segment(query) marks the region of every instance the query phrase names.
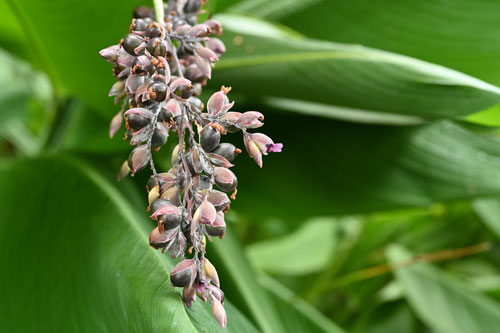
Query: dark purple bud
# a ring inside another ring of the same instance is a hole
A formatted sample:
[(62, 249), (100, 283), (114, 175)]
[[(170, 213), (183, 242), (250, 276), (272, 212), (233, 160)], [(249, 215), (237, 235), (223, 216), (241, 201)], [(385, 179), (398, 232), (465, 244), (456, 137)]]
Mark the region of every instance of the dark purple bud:
[(172, 229), (177, 227), (181, 224), (182, 220), (182, 214), (176, 214), (172, 213), (170, 214), (165, 214), (160, 217), (160, 223), (164, 229)]
[(192, 286), (196, 275), (196, 262), (192, 259), (186, 259), (177, 264), (172, 271), (170, 275), (170, 280), (173, 286), (179, 287)]
[(202, 3), (202, 1), (200, 0), (188, 0), (184, 6), (183, 10), (187, 13), (195, 13), (199, 11), (201, 7)]
[(126, 82), (125, 85), (127, 93), (131, 95), (135, 94), (136, 90), (141, 86), (144, 84), (145, 80), (144, 76), (137, 75), (131, 74), (133, 75), (129, 75), (125, 82)]
[(191, 82), (200, 82), (204, 80), (206, 78), (196, 64), (192, 64), (186, 68), (185, 75)]
[(143, 17), (145, 18), (137, 18), (134, 22), (132, 28), (133, 31), (140, 32), (144, 32), (151, 23), (153, 22), (151, 18), (147, 17)]
[(149, 40), (146, 45), (146, 48), (150, 54), (156, 57), (161, 56), (165, 56), (167, 48), (166, 43), (163, 39), (156, 37)]
[(120, 46), (118, 45), (114, 45), (104, 49), (99, 52), (101, 56), (105, 58), (108, 62), (113, 63), (117, 60), (120, 54)]
[(147, 145), (141, 145), (133, 150), (130, 154), (128, 160), (128, 165), (133, 175), (142, 169), (148, 164), (149, 160), (149, 151)]
[(192, 93), (193, 87), (190, 81), (186, 79), (180, 78), (175, 80), (170, 84), (170, 88), (173, 94), (174, 98), (179, 99), (177, 100), (183, 101), (187, 99), (192, 96)]
[(216, 211), (222, 211), (226, 209), (230, 203), (230, 201), (226, 193), (220, 191), (214, 190), (213, 190), (207, 195), (207, 200), (215, 207)]
[(168, 88), (167, 84), (163, 82), (153, 82), (149, 87), (147, 91), (151, 100), (160, 101), (166, 100), (165, 99), (167, 95), (168, 89)]
[(112, 138), (120, 128), (122, 124), (123, 119), (123, 115), (122, 111), (119, 111), (113, 118), (110, 124), (109, 134), (110, 138)]
[(216, 129), (210, 126), (206, 126), (203, 130), (200, 135), (200, 143), (202, 147), (205, 151), (210, 152), (212, 151), (219, 145), (221, 137), (221, 133)]
[(226, 168), (220, 167), (216, 167), (214, 168), (215, 172), (215, 184), (222, 190), (226, 192), (231, 192), (235, 190), (238, 184), (237, 179), (234, 173), (230, 170)]
[(205, 227), (208, 234), (208, 235), (216, 237), (223, 237), (225, 234), (226, 229), (226, 225), (223, 214), (222, 212), (217, 212), (217, 215), (215, 220), (212, 225), (206, 225)]
[(168, 131), (167, 131), (156, 129), (153, 134), (151, 143), (153, 147), (159, 147), (165, 145), (168, 140)]
[(135, 56), (136, 54), (134, 50), (145, 41), (141, 37), (134, 34), (129, 34), (124, 38), (122, 42), (122, 46), (125, 51), (131, 55)]
[(234, 159), (241, 151), (232, 144), (230, 143), (222, 143), (211, 153), (214, 153), (221, 156), (225, 158), (231, 163)]
[(162, 198), (155, 200), (150, 206), (150, 211), (154, 213), (159, 209), (167, 205), (171, 205), (172, 203), (169, 201), (165, 199), (160, 199)]
[(239, 118), (237, 124), (243, 127), (252, 129), (260, 127), (264, 124), (261, 122), (265, 119), (262, 113), (255, 111), (250, 111), (243, 113)]
[(151, 38), (160, 37), (162, 34), (162, 30), (161, 26), (158, 23), (154, 22), (146, 29), (145, 34), (145, 36)]
[(182, 215), (182, 209), (172, 204), (168, 204), (163, 206), (158, 209), (150, 216), (152, 220), (158, 220), (159, 217), (165, 215)]
[(198, 190), (196, 191), (206, 190), (210, 190), (212, 189), (212, 185), (208, 176), (204, 175), (200, 175), (200, 176), (193, 177), (192, 182), (193, 182), (193, 186)]
[(166, 247), (168, 242), (172, 239), (170, 233), (165, 232), (161, 232), (158, 228), (155, 228), (151, 233), (149, 237), (149, 243), (153, 248), (157, 249)]
[[(134, 130), (138, 130), (145, 127), (146, 126), (151, 123), (151, 119), (145, 116), (146, 112), (150, 112), (148, 110), (140, 108), (129, 109), (125, 114), (125, 116), (127, 128), (130, 128)], [(141, 113), (142, 109), (143, 110), (145, 111)], [(134, 111), (139, 111), (140, 112), (136, 112)]]

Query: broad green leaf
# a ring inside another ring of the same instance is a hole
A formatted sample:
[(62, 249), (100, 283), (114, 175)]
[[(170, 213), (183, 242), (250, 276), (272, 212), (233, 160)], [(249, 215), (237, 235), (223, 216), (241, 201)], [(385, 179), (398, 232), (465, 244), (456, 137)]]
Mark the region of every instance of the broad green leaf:
[[(436, 331), (446, 333), (479, 333), (483, 332), (488, 333), (497, 331), (500, 320), (500, 305), (491, 299), (478, 292), (465, 283), (448, 274), (443, 272), (429, 264), (421, 263), (395, 271), (396, 278), (402, 285), (408, 300), (420, 319)], [(390, 262), (399, 262), (407, 259), (410, 255), (404, 248), (394, 245), (389, 248), (387, 254)]]
[(276, 239), (271, 239), (255, 243), (246, 248), (250, 260), (254, 266), (267, 272), (288, 275), (305, 275), (323, 270), (335, 254), (339, 239), (338, 232), (338, 224), (343, 222), (332, 218), (317, 218), (307, 222), (301, 227), (292, 233), (284, 237)]
[(484, 223), (500, 238), (500, 200), (497, 198), (484, 198), (482, 199), (478, 199), (474, 201), (473, 206), (475, 211), (479, 216)]
[[(172, 260), (148, 246), (148, 233), (152, 227), (143, 211), (138, 213), (122, 194), (92, 168), (74, 158), (56, 156), (14, 163), (0, 175), (0, 260), (8, 269), (0, 277), (0, 284), (4, 286), (0, 306), (0, 332), (54, 332), (59, 331), (104, 332), (132, 331), (139, 332), (256, 332), (255, 328), (228, 301), (228, 330), (222, 330), (213, 317), (209, 304), (197, 301), (191, 310), (184, 305), (178, 288), (171, 288), (168, 275), (174, 264)], [(126, 193), (128, 197), (134, 197), (133, 193)]]
[(52, 102), (52, 89), (48, 77), (44, 74), (35, 70), (27, 63), (13, 56), (4, 50), (0, 49), (0, 133), (8, 126), (10, 121), (16, 119), (26, 120), (29, 114), (31, 109), (37, 106), (41, 108), (47, 108), (51, 106)]
[(223, 38), (228, 48), (227, 52), (216, 66), (211, 85), (231, 85), (236, 92), (249, 95), (256, 99), (263, 97), (273, 97), (299, 99), (305, 101), (370, 111), (434, 118), (444, 117), (455, 118), (482, 110), (500, 102), (500, 89), (474, 78), (446, 68), (411, 58), (360, 46), (318, 41), (301, 38), (266, 22), (243, 16), (225, 14), (216, 16), (226, 28)]
[(261, 274), (258, 278), (261, 285), (273, 296), (272, 299), (275, 307), (280, 309), (279, 314), (287, 328), (287, 332), (317, 332), (340, 333), (345, 332), (312, 306), (291, 291), (279, 282), (266, 275)]
[(468, 116), (466, 119), (470, 122), (483, 125), (488, 126), (500, 127), (500, 105), (496, 105), (492, 107), (479, 113), (473, 114)]
[(111, 65), (101, 58), (98, 52), (104, 48), (117, 43), (128, 33), (128, 28), (131, 22), (133, 9), (146, 2), (139, 0), (129, 0), (120, 2), (92, 0), (81, 1), (73, 0), (53, 0), (49, 1), (27, 0), (7, 0), (18, 22), (22, 23), (23, 31), (29, 40), (29, 50), (35, 54), (38, 61), (38, 65), (50, 75), (59, 92), (80, 97), (87, 103), (111, 116), (118, 110), (107, 94), (114, 81)]
[(498, 41), (500, 22), (496, 14), (500, 9), (499, 1), (483, 0), (455, 0), (451, 1), (433, 0), (422, 1), (402, 0), (375, 1), (371, 0), (277, 0), (273, 1), (259, 0), (245, 0), (233, 5), (237, 1), (222, 1), (231, 6), (229, 10), (261, 17), (282, 23), (310, 37), (338, 42), (359, 44), (407, 55), (449, 67), (483, 79), (496, 85), (500, 84), (500, 47)]
[[(278, 311), (274, 308), (267, 295), (259, 285), (256, 279), (255, 274), (248, 262), (243, 251), (238, 244), (234, 234), (231, 233), (231, 229), (229, 229), (228, 234), (223, 241), (216, 239), (212, 244), (215, 256), (214, 261), (218, 268), (219, 274), (223, 279), (221, 283), (234, 293), (238, 293), (239, 297), (234, 299), (235, 303), (243, 310), (247, 313), (249, 313), (262, 331), (268, 333), (275, 333), (286, 332), (284, 327), (279, 319)], [(224, 276), (231, 277), (229, 280), (224, 279)]]
[(240, 181), (240, 190), (232, 208), (261, 222), (262, 217), (280, 217), (288, 221), (300, 221), (311, 216), (343, 215), (414, 206), (423, 206), (438, 202), (457, 200), (500, 194), (500, 139), (472, 132), (453, 122), (443, 121), (430, 124), (410, 127), (369, 126), (340, 123), (320, 118), (278, 114), (269, 114), (266, 119), (267, 133), (277, 142), (285, 142), (283, 153), (266, 156), (262, 171), (244, 155), (237, 158), (235, 169)]

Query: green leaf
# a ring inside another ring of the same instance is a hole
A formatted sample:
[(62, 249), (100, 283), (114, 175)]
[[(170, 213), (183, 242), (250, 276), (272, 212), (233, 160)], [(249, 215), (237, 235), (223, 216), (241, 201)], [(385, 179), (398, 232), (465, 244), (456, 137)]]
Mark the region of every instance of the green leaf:
[(500, 22), (496, 15), (500, 10), (500, 2), (490, 0), (416, 1), (409, 0), (391, 1), (356, 0), (347, 1), (335, 0), (277, 0), (273, 1), (257, 0), (247, 0), (233, 6), (229, 10), (278, 21), (310, 37), (338, 42), (359, 44), (407, 55), (449, 67), (483, 79), (496, 85), (500, 85), (500, 54), (499, 39)]
[(211, 85), (231, 85), (236, 92), (248, 95), (256, 99), (262, 96), (295, 99), (327, 105), (351, 108), (362, 110), (434, 118), (455, 118), (482, 110), (500, 102), (500, 89), (474, 78), (446, 68), (411, 58), (364, 47), (311, 40), (301, 38), (266, 22), (244, 16), (230, 15), (217, 15), (226, 29), (223, 38), (228, 48), (227, 52), (216, 66)]
[(500, 105), (496, 105), (492, 107), (479, 113), (474, 114), (470, 115), (466, 118), (468, 120), (467, 121), (478, 124), (488, 126), (500, 127)]
[(0, 259), (9, 270), (0, 275), (0, 284), (4, 286), (0, 306), (0, 330), (4, 332), (41, 331), (45, 332), (66, 331), (101, 332), (136, 331), (159, 332), (256, 332), (255, 328), (227, 301), (228, 319), (228, 330), (222, 330), (213, 317), (209, 303), (197, 301), (190, 310), (183, 303), (178, 289), (170, 286), (168, 275), (173, 266), (173, 260), (148, 246), (148, 236), (151, 226), (144, 212), (138, 213), (122, 194), (92, 168), (76, 159), (68, 157), (49, 157), (41, 159), (25, 161), (10, 165), (0, 176)]
[(241, 309), (245, 308), (247, 313), (250, 313), (254, 320), (263, 332), (270, 333), (275, 333), (286, 332), (279, 318), (278, 312), (273, 306), (263, 289), (259, 286), (254, 273), (246, 258), (244, 253), (234, 237), (236, 236), (229, 231), (227, 237), (222, 241), (215, 238), (212, 244), (215, 256), (214, 261), (219, 264), (217, 266), (221, 277), (227, 276), (231, 277), (230, 281), (222, 280), (221, 283), (227, 287), (229, 283), (229, 290), (239, 294), (239, 299), (235, 299), (235, 304), (238, 304)]
[[(488, 333), (496, 331), (500, 320), (500, 305), (491, 299), (476, 291), (467, 284), (450, 275), (443, 272), (429, 264), (421, 263), (395, 271), (396, 279), (403, 285), (408, 301), (422, 321), (438, 332), (460, 333), (481, 332)], [(398, 246), (391, 246), (388, 250), (388, 256), (391, 262), (399, 262), (408, 258), (409, 254), (406, 250)]]
[(482, 199), (478, 199), (473, 202), (473, 206), (475, 211), (486, 225), (500, 238), (500, 200), (497, 198), (484, 198)]
[(232, 208), (253, 219), (252, 222), (262, 221), (262, 217), (278, 217), (289, 222), (300, 221), (312, 216), (354, 214), (396, 208), (427, 205), (437, 202), (467, 199), (500, 194), (500, 139), (472, 132), (451, 121), (442, 121), (425, 125), (406, 127), (369, 126), (341, 123), (313, 117), (287, 116), (270, 114), (266, 117), (267, 133), (277, 142), (285, 142), (283, 153), (266, 156), (262, 172), (245, 156), (239, 156), (234, 170), (239, 177), (240, 190)]
[(29, 64), (0, 49), (0, 115), (1, 119), (0, 126), (0, 134), (10, 122), (15, 119), (20, 120), (25, 120), (29, 114), (30, 109), (37, 105), (44, 108), (50, 107), (52, 103), (52, 88), (46, 75), (33, 69)]
[(287, 328), (287, 332), (317, 332), (340, 333), (345, 332), (308, 303), (299, 297), (290, 290), (280, 283), (266, 275), (261, 274), (258, 279), (261, 285), (273, 296), (272, 299), (275, 307), (280, 309), (279, 314)]
[(332, 218), (317, 218), (305, 223), (297, 230), (281, 238), (267, 240), (255, 243), (247, 247), (247, 252), (250, 260), (254, 266), (267, 272), (288, 275), (304, 275), (314, 273), (323, 270), (335, 254), (338, 243), (338, 224), (343, 222)]
[(38, 61), (38, 66), (46, 71), (51, 77), (59, 93), (80, 97), (91, 106), (111, 116), (115, 113), (109, 110), (119, 110), (113, 104), (113, 100), (106, 95), (114, 81), (111, 65), (104, 60), (98, 53), (101, 49), (117, 43), (128, 33), (128, 28), (131, 22), (133, 9), (145, 2), (140, 0), (131, 0), (118, 2), (93, 0), (81, 1), (56, 0), (50, 1), (23, 0), (7, 0), (21, 25), (30, 44), (29, 50), (35, 54)]

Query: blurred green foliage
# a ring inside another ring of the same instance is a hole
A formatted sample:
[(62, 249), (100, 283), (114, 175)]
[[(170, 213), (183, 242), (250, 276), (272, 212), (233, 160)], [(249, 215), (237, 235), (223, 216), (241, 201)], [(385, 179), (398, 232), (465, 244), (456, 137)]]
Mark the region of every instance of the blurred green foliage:
[[(2, 299), (0, 303), (0, 332), (110, 331), (159, 332), (433, 332), (456, 333), (495, 332), (500, 326), (500, 131), (500, 42), (499, 1), (337, 0), (210, 0), (207, 16), (214, 14), (225, 26), (224, 40), (228, 50), (217, 65), (206, 91), (229, 85), (238, 110), (260, 109), (266, 112), (266, 133), (285, 145), (283, 153), (268, 158), (262, 171), (243, 155), (234, 168), (241, 188), (228, 216), (229, 236), (209, 244), (207, 250), (218, 268), (228, 305), (228, 327), (224, 331), (212, 320), (208, 304), (197, 301), (193, 309), (187, 309), (167, 278), (174, 261), (148, 247), (147, 236), (152, 226), (144, 208), (146, 173), (118, 184), (115, 174), (131, 148), (120, 138), (108, 139), (108, 123), (118, 109), (106, 95), (113, 81), (110, 65), (100, 58), (97, 51), (118, 41), (127, 32), (131, 12), (137, 5), (152, 5), (146, 1), (10, 0), (0, 3), (0, 248)], [(154, 155), (158, 164), (167, 170), (169, 151), (165, 148)]]

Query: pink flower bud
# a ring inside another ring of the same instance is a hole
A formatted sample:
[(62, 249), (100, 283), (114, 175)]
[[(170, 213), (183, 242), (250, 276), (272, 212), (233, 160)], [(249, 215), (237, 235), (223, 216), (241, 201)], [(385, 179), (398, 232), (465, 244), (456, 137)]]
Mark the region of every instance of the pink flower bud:
[(210, 49), (205, 47), (198, 47), (194, 50), (204, 59), (213, 62), (217, 61), (219, 59), (217, 55)]
[(243, 113), (239, 118), (237, 124), (243, 127), (252, 129), (260, 127), (264, 124), (261, 122), (265, 119), (262, 113), (255, 111), (250, 111)]
[(260, 133), (252, 133), (251, 135), (250, 133), (251, 140), (255, 142), (257, 146), (264, 155), (267, 155), (269, 151), (270, 152), (281, 152), (281, 150), (283, 146), (283, 144), (279, 143), (275, 144), (272, 139), (267, 136), (267, 135)]
[(120, 46), (118, 45), (114, 45), (100, 51), (99, 54), (103, 57), (109, 62), (111, 63), (115, 62), (118, 58), (120, 54), (119, 49), (120, 51)]
[(123, 116), (122, 111), (119, 111), (113, 118), (110, 124), (109, 135), (111, 139), (121, 127), (123, 120)]
[(226, 48), (224, 44), (220, 39), (216, 38), (211, 38), (206, 42), (206, 46), (216, 53), (217, 54), (222, 54), (226, 52)]
[(182, 214), (182, 210), (178, 207), (170, 204), (167, 204), (157, 210), (151, 215), (151, 219), (156, 220), (158, 220), (158, 217), (164, 215), (180, 215)]
[(193, 216), (193, 220), (195, 220), (201, 223), (206, 224), (211, 224), (215, 221), (216, 215), (216, 210), (214, 206), (208, 201), (204, 200), (200, 206), (198, 208)]
[(251, 136), (248, 134), (249, 135), (244, 135), (244, 143), (247, 151), (250, 157), (254, 159), (257, 164), (258, 164), (261, 168), (263, 164), (262, 157), (262, 153), (254, 141), (251, 140)]
[(231, 192), (236, 188), (238, 183), (235, 174), (230, 170), (226, 168), (220, 167), (216, 167), (214, 168), (215, 174), (215, 182), (218, 187), (222, 190), (226, 192)]
[(128, 166), (132, 172), (132, 176), (134, 174), (145, 167), (149, 161), (149, 150), (147, 149), (147, 145), (141, 145), (133, 150), (129, 156), (128, 162)]
[(212, 296), (213, 306), (213, 312), (216, 319), (220, 325), (224, 328), (227, 326), (227, 316), (224, 308), (220, 301), (214, 296)]
[(205, 76), (210, 79), (211, 77), (212, 67), (210, 62), (206, 60), (198, 54), (196, 54), (195, 57), (195, 62), (198, 67), (203, 74)]

